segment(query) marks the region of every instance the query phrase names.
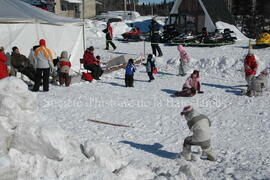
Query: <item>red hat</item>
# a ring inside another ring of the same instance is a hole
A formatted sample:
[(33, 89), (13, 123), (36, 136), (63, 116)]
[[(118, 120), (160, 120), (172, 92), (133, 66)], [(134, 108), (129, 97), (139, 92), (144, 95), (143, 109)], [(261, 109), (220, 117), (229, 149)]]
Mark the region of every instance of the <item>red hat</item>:
[(42, 38), (39, 42), (39, 45), (42, 46), (46, 46), (46, 41), (43, 39)]
[(181, 113), (181, 115), (183, 115), (193, 110), (192, 106), (188, 106), (184, 107), (184, 108)]

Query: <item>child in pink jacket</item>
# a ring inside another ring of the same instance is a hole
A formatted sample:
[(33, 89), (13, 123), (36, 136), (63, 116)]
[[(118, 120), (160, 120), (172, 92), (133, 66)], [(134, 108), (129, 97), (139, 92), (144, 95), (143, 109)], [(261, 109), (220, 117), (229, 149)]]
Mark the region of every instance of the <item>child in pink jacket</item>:
[(186, 97), (191, 97), (195, 95), (197, 93), (195, 92), (202, 93), (204, 92), (200, 90), (200, 85), (201, 87), (199, 76), (199, 72), (198, 70), (194, 70), (190, 77), (189, 76), (183, 86), (182, 91), (176, 92), (175, 96)]
[(189, 63), (190, 59), (190, 58), (187, 53), (183, 46), (181, 45), (180, 44), (177, 48), (180, 54), (180, 57), (179, 62), (180, 60), (179, 69), (179, 74), (177, 75), (185, 76), (187, 71), (187, 64)]

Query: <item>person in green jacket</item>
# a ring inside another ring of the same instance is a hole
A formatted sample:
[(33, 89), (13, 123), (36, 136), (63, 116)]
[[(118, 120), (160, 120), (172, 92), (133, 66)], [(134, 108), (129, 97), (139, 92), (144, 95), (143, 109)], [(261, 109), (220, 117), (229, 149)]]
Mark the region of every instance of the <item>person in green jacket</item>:
[(12, 49), (11, 59), (11, 63), (14, 68), (18, 70), (18, 71), (26, 76), (31, 80), (34, 81), (35, 77), (35, 70), (32, 64), (31, 64), (29, 59), (25, 56), (21, 54), (18, 48), (19, 47), (14, 46)]

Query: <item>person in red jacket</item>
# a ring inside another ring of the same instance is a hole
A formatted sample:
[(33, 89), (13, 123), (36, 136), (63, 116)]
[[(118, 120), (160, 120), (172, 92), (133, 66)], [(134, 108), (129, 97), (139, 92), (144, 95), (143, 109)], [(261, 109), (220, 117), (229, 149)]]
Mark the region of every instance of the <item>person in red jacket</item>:
[(0, 79), (2, 79), (9, 76), (8, 75), (7, 65), (5, 64), (7, 60), (7, 58), (4, 52), (4, 48), (2, 47), (0, 47)]
[(251, 51), (251, 50), (250, 48), (246, 57), (245, 56), (244, 64), (245, 74), (245, 78), (248, 84), (249, 87), (250, 84), (252, 79), (255, 77), (257, 68), (258, 68), (258, 64), (257, 64), (255, 56)]
[(94, 79), (99, 80), (101, 79), (99, 77), (102, 75), (103, 71), (100, 66), (100, 62), (94, 55), (94, 48), (95, 47), (91, 46), (90, 47), (86, 49), (83, 56), (84, 68), (90, 71), (91, 71), (91, 73)]
[(106, 46), (105, 50), (109, 50), (109, 43), (113, 48), (115, 51), (116, 47), (114, 43), (112, 41), (113, 36), (113, 32), (112, 28), (110, 24), (110, 22), (108, 22), (107, 25), (106, 29), (103, 30), (103, 31), (106, 35)]

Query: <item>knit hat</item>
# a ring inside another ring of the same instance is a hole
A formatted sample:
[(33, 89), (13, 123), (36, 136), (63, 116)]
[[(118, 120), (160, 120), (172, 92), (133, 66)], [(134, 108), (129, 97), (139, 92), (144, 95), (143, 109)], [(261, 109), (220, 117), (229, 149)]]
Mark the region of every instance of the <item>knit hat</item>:
[(0, 51), (4, 51), (4, 47), (2, 45), (0, 48)]
[(13, 49), (12, 50), (13, 52), (17, 49), (19, 48), (15, 46), (11, 48)]
[(42, 46), (46, 46), (46, 41), (43, 39), (42, 38), (39, 42), (39, 45)]
[(193, 110), (192, 106), (188, 106), (184, 107), (184, 108), (181, 113), (181, 115), (183, 115), (187, 113), (192, 111)]

